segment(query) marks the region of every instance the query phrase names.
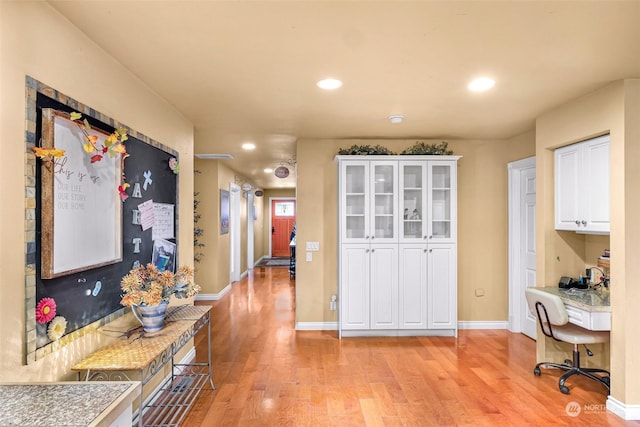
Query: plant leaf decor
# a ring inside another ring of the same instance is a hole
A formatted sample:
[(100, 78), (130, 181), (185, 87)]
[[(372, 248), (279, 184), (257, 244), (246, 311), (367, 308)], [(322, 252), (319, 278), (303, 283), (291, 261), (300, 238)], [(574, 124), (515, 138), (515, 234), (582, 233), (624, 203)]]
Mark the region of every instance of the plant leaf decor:
[(409, 147), (400, 153), (402, 155), (452, 155), (453, 151), (448, 148), (448, 144), (445, 140), (438, 144), (428, 144), (422, 141), (418, 141), (413, 145)]
[(396, 154), (387, 148), (380, 145), (371, 146), (369, 145), (353, 145), (346, 149), (340, 148), (338, 154), (341, 155), (392, 155)]

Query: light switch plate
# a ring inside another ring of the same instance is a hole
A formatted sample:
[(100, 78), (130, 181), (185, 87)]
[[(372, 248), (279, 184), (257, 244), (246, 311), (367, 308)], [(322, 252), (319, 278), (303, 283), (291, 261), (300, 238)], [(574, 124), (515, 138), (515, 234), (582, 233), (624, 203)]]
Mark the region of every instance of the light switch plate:
[(306, 252), (306, 260), (307, 262), (311, 262), (313, 259), (313, 254), (310, 252)]
[(319, 242), (306, 242), (306, 250), (315, 252), (319, 251)]

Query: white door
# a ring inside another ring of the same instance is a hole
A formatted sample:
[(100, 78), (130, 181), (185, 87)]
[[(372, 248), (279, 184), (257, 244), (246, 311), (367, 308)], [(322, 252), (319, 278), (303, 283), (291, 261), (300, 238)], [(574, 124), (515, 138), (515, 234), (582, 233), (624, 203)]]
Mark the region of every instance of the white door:
[(528, 308), (524, 290), (528, 287), (535, 287), (536, 281), (536, 243), (535, 228), (536, 217), (535, 213), (536, 207), (536, 174), (535, 167), (521, 171), (520, 226), (520, 235), (522, 236), (520, 248), (521, 267), (519, 273), (519, 280), (522, 285), (520, 295), (522, 333), (536, 340), (536, 324), (537, 320), (531, 313)]
[(579, 197), (583, 197), (587, 200), (582, 200), (584, 212), (583, 219), (586, 223), (583, 227), (593, 232), (599, 232), (608, 233), (610, 230), (610, 205), (609, 201), (610, 189), (610, 153), (609, 134), (586, 141), (583, 145), (583, 156), (584, 164), (582, 176), (584, 177), (584, 188), (588, 191), (582, 191)]
[(371, 329), (398, 329), (398, 246), (394, 244), (378, 244), (371, 245), (370, 254), (370, 290), (371, 294), (370, 298), (371, 310)]
[(339, 299), (340, 303), (340, 328), (347, 330), (362, 330), (369, 329), (370, 324), (369, 299), (370, 292), (369, 283), (369, 274), (370, 252), (368, 244), (343, 244), (341, 248), (340, 291)]
[(456, 285), (457, 281), (456, 248), (456, 244), (436, 244), (428, 246), (428, 264), (427, 268), (428, 284), (428, 327), (431, 329), (457, 329), (457, 298)]
[(399, 329), (427, 329), (427, 244), (401, 244), (399, 248)]
[(535, 233), (536, 185), (535, 156), (508, 164), (509, 205), (509, 322), (508, 329), (513, 332), (520, 332), (536, 340), (537, 320), (529, 311), (525, 297), (525, 289), (536, 285), (536, 238)]

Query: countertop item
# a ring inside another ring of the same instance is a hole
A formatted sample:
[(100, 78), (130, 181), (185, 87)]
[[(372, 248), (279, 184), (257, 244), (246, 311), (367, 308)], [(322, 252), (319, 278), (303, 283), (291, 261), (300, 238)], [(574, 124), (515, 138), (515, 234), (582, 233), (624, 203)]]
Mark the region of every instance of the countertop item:
[(53, 382), (51, 383), (6, 383), (0, 384), (0, 422), (1, 426), (40, 427), (76, 427), (126, 425), (116, 421), (123, 419), (121, 415), (128, 410), (128, 421), (131, 426), (131, 409), (132, 401), (137, 398), (140, 388), (140, 382)]
[(567, 289), (562, 289), (556, 286), (554, 287), (545, 287), (540, 289), (544, 291), (558, 296), (567, 304), (573, 305), (592, 312), (596, 311), (607, 312), (611, 312), (610, 301), (610, 291), (607, 289), (579, 289), (575, 288)]

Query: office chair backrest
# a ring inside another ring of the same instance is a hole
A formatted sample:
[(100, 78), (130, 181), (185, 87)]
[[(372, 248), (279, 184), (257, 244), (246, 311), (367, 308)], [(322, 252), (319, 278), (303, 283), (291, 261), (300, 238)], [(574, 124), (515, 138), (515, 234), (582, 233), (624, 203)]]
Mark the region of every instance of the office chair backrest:
[(553, 333), (550, 325), (560, 326), (569, 323), (568, 314), (562, 300), (557, 296), (537, 289), (529, 286), (525, 291), (525, 296), (531, 313), (538, 318), (543, 332), (546, 336), (553, 337)]

